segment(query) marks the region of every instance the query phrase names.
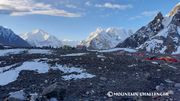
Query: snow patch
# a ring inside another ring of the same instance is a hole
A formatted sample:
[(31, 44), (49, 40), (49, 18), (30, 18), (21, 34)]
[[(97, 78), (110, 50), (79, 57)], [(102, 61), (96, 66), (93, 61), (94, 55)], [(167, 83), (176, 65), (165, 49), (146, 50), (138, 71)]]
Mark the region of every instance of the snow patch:
[(168, 79), (165, 79), (165, 82), (170, 83), (174, 83), (174, 82)]
[(163, 53), (164, 53), (164, 51), (168, 48), (165, 46), (158, 52)]
[(128, 65), (128, 67), (133, 67), (139, 65), (137, 64), (131, 64), (133, 65)]
[(23, 51), (26, 51), (28, 49), (6, 49), (4, 50), (0, 50), (0, 56), (5, 56), (9, 54), (18, 54)]
[[(57, 63), (55, 67), (50, 67), (47, 63), (41, 62), (37, 62), (41, 59), (35, 59), (35, 60), (30, 62), (28, 61), (29, 62), (24, 62), (23, 65), (20, 66), (12, 70), (7, 71), (2, 73), (0, 73), (0, 85), (6, 85), (11, 82), (15, 81), (19, 75), (20, 71), (25, 70), (33, 70), (38, 72), (39, 73), (44, 73), (48, 72), (49, 68), (55, 69), (59, 69), (61, 71), (65, 73), (71, 73), (75, 72), (79, 74), (77, 75), (74, 74), (62, 76), (63, 79), (66, 80), (73, 79), (90, 78), (94, 77), (96, 76), (91, 74), (85, 73), (83, 72), (86, 72), (86, 69), (84, 69), (73, 67), (69, 68), (71, 67), (62, 67), (61, 65), (57, 65)], [(9, 69), (10, 67), (15, 66), (14, 65), (10, 66), (3, 67), (1, 68), (5, 68), (5, 70)]]
[(178, 46), (177, 49), (177, 51), (172, 53), (173, 54), (180, 54), (180, 46)]
[(151, 62), (154, 64), (158, 64), (158, 62)]
[(105, 56), (101, 55), (97, 55), (98, 58), (107, 58)]
[(22, 90), (20, 91), (9, 93), (10, 94), (9, 98), (12, 98), (10, 97), (21, 100), (26, 100), (25, 94)]
[(178, 69), (177, 68), (173, 66), (167, 65), (168, 66), (174, 69)]
[(138, 51), (134, 49), (124, 48), (113, 48), (115, 49), (103, 50), (98, 52), (110, 52), (122, 50), (130, 52), (136, 52)]
[(32, 49), (28, 50), (28, 53), (31, 54), (51, 54), (53, 52), (50, 50), (38, 49)]
[(71, 54), (61, 55), (62, 56), (79, 56), (88, 54), (90, 53), (73, 53), (75, 54)]

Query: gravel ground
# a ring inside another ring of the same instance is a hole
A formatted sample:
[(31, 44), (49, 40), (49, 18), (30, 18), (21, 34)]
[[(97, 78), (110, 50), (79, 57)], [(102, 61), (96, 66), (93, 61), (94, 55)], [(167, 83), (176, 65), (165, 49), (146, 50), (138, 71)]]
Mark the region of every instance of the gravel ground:
[[(89, 51), (64, 50), (63, 50), (51, 49), (54, 50), (53, 54), (29, 54), (25, 53), (17, 54), (11, 54), (7, 56), (0, 56), (0, 61), (4, 61), (4, 63), (0, 63), (0, 67), (14, 64), (19, 63), (18, 65), (11, 68), (16, 68), (26, 61), (31, 61), (34, 59), (44, 58), (48, 58), (50, 60), (39, 60), (45, 62), (54, 67), (56, 64), (63, 65), (72, 66), (81, 68), (86, 69), (86, 72), (97, 76), (91, 78), (81, 79), (73, 80), (75, 79), (67, 80), (63, 80), (61, 76), (68, 75), (59, 70), (49, 70), (49, 72), (40, 74), (35, 71), (22, 70), (19, 74), (17, 80), (8, 84), (4, 86), (0, 86), (0, 97), (1, 99), (5, 98), (8, 93), (16, 91), (24, 90), (28, 100), (31, 96), (31, 94), (36, 92), (41, 100), (43, 99), (42, 93), (45, 88), (52, 84), (56, 82), (60, 82), (67, 86), (67, 91), (63, 101), (180, 101), (180, 90), (177, 86), (175, 87), (176, 84), (180, 83), (180, 63), (168, 62), (157, 60), (158, 61), (146, 60), (144, 59), (149, 55), (143, 56), (130, 56), (125, 54), (134, 54), (132, 53), (125, 52), (122, 54), (117, 56), (118, 51), (114, 52), (104, 53)], [(136, 97), (132, 96), (117, 96), (115, 95), (111, 97), (107, 96), (108, 91), (117, 92), (174, 92), (166, 96), (159, 97), (153, 96), (140, 96)], [(63, 55), (70, 54), (73, 53), (89, 53), (81, 56), (60, 56)], [(159, 54), (155, 54), (147, 53), (151, 56), (156, 56), (159, 58), (167, 55)], [(156, 88), (158, 85), (163, 87), (163, 89)], [(171, 67), (171, 66), (177, 67), (175, 69)], [(59, 59), (55, 61), (56, 57)], [(73, 74), (79, 74), (77, 73), (70, 73)], [(171, 80), (173, 82), (167, 82)], [(172, 56), (178, 58), (180, 57)], [(154, 64), (151, 62), (155, 62)]]

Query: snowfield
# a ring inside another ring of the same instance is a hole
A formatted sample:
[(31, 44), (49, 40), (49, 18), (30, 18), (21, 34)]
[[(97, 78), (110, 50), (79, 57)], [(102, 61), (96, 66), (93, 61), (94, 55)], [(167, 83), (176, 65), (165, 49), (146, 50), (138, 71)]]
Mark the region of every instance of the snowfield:
[(61, 55), (62, 56), (79, 56), (89, 54), (87, 53), (75, 53), (71, 54)]
[(10, 54), (20, 54), (18, 53), (28, 50), (26, 49), (6, 49), (4, 50), (0, 50), (0, 56), (4, 56)]
[(36, 53), (45, 54), (50, 54), (53, 52), (51, 50), (45, 49), (7, 49), (3, 50), (0, 50), (0, 56), (5, 56), (9, 54), (18, 54), (24, 51), (28, 51), (29, 54), (38, 54)]
[(27, 53), (32, 54), (39, 54), (37, 53), (44, 54), (51, 54), (52, 52), (53, 51), (46, 49), (48, 50), (36, 49), (31, 49), (27, 51), (29, 52)]
[(124, 48), (115, 48), (113, 49), (106, 50), (98, 51), (99, 52), (110, 52), (122, 50), (129, 52), (136, 52), (138, 51), (134, 49)]
[[(11, 82), (15, 81), (19, 75), (20, 71), (25, 70), (33, 70), (38, 72), (39, 73), (44, 73), (48, 72), (49, 68), (56, 69), (58, 69), (65, 73), (69, 73), (76, 72), (80, 74), (76, 75), (74, 74), (63, 76), (62, 77), (63, 80), (78, 79), (87, 78), (91, 78), (95, 76), (96, 75), (88, 74), (85, 69), (78, 68), (74, 67), (62, 67), (61, 65), (57, 65), (57, 63), (55, 67), (50, 67), (47, 63), (43, 62), (37, 62), (41, 59), (35, 59), (34, 61), (30, 61), (29, 63), (29, 61), (25, 62), (20, 66), (14, 69), (8, 70), (10, 71), (2, 72), (2, 71), (6, 70), (13, 66), (15, 65), (13, 65), (4, 67), (0, 67), (2, 68), (0, 71), (1, 71), (0, 76), (0, 85), (6, 85)], [(4, 79), (5, 78), (7, 79)]]

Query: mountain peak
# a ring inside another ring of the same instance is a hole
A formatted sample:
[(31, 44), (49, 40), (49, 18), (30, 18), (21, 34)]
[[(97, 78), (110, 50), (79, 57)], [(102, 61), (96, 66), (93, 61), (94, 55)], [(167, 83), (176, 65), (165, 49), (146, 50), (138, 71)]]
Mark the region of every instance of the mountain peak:
[(98, 31), (102, 31), (104, 30), (100, 27), (99, 27), (95, 30)]
[(40, 29), (35, 29), (37, 30), (33, 30), (32, 33), (33, 34), (35, 34), (43, 32), (44, 34), (44, 31)]
[(61, 41), (57, 38), (56, 37), (49, 34), (48, 34), (42, 30), (41, 29), (37, 29), (35, 30), (34, 30), (30, 32), (28, 32), (24, 34), (20, 35), (20, 37), (27, 41), (30, 45), (39, 47), (43, 46), (47, 46), (51, 45), (53, 47), (58, 47), (62, 46)]
[(171, 11), (170, 13), (165, 16), (167, 17), (174, 16), (180, 9), (180, 1)]

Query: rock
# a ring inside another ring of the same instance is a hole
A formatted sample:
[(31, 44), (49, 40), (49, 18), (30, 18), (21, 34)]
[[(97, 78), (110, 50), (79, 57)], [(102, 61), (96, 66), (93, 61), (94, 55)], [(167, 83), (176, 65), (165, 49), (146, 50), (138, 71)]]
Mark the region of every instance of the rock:
[(135, 96), (134, 99), (136, 101), (143, 101), (142, 97), (140, 96)]
[(2, 99), (6, 98), (10, 96), (10, 94), (0, 93), (0, 99)]
[(55, 58), (54, 61), (59, 61), (60, 59), (59, 58)]
[(100, 77), (101, 82), (102, 81), (106, 81), (108, 79), (104, 77)]
[(100, 60), (104, 62), (105, 59), (102, 59)]
[(27, 100), (27, 97), (26, 97), (24, 92), (22, 91), (16, 91), (18, 92), (13, 92), (8, 98), (7, 100), (10, 101), (22, 101)]
[(156, 85), (156, 90), (158, 91), (162, 91), (166, 88), (160, 85), (158, 85), (157, 87)]
[(150, 72), (149, 74), (148, 72), (144, 74), (145, 77), (148, 81), (151, 77)]
[(62, 101), (63, 100), (66, 94), (66, 91), (67, 89), (65, 85), (59, 82), (57, 82), (49, 86), (43, 90), (42, 95), (47, 97), (50, 98), (54, 97), (57, 98), (59, 97)]
[(180, 88), (180, 83), (176, 83), (175, 86), (176, 88)]
[(90, 94), (88, 90), (86, 93), (86, 95), (89, 95)]
[(36, 94), (34, 95), (32, 95), (30, 99), (30, 101), (36, 101), (36, 100), (38, 97)]
[(59, 101), (55, 98), (52, 98), (48, 101)]
[(113, 101), (113, 99), (111, 98), (107, 99), (104, 101)]
[(174, 91), (170, 90), (168, 90), (168, 94), (174, 95)]
[(102, 67), (98, 67), (98, 69), (102, 69)]

